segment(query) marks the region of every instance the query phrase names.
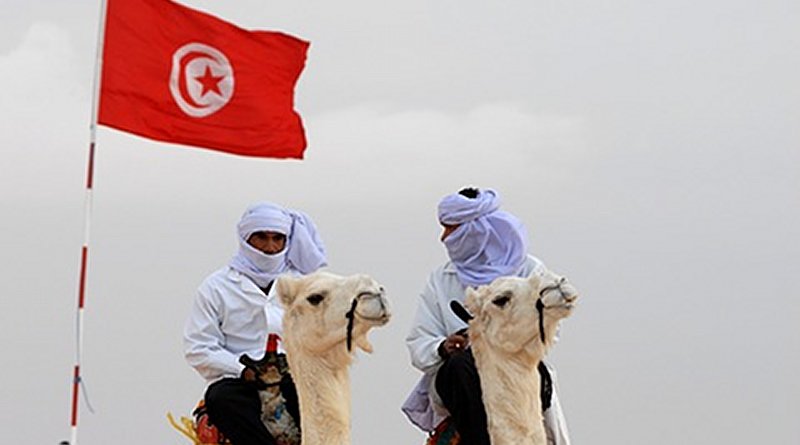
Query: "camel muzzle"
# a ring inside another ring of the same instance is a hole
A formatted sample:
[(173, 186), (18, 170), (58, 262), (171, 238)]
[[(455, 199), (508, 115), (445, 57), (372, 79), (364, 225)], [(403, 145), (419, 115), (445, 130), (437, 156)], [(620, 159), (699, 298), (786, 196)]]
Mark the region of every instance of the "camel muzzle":
[[(356, 315), (360, 319), (380, 325), (386, 324), (390, 320), (390, 315), (383, 292), (382, 287), (380, 292), (365, 291), (358, 294), (352, 301), (350, 309), (345, 315), (348, 321), (346, 343), (348, 352), (352, 352), (352, 334)], [(367, 315), (361, 312), (357, 312), (358, 307), (361, 302), (373, 301), (377, 300), (379, 306), (377, 315)]]

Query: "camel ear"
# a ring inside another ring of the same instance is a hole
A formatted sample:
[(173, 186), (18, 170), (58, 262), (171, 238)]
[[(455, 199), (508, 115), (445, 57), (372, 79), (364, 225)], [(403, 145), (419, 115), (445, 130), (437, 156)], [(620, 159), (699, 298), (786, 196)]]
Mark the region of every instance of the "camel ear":
[(280, 300), (284, 307), (287, 308), (292, 304), (296, 297), (300, 287), (301, 279), (284, 273), (283, 275), (279, 276), (275, 284), (277, 293)]
[(544, 270), (535, 270), (528, 276), (528, 281), (531, 288), (537, 290), (537, 293), (541, 285), (542, 277), (543, 279)]
[[(466, 288), (465, 305), (465, 311), (470, 315), (470, 319), (475, 317), (473, 316), (481, 312), (481, 296), (484, 286), (477, 289), (470, 287)], [(465, 320), (461, 317), (465, 322), (469, 322), (469, 320)]]

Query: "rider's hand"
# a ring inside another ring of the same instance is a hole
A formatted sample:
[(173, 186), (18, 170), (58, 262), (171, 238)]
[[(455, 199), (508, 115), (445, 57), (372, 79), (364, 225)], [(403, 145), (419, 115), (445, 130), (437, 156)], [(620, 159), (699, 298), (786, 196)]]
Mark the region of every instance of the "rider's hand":
[(253, 384), (257, 389), (261, 390), (266, 388), (266, 386), (259, 376), (256, 370), (249, 367), (245, 367), (240, 374), (240, 378), (245, 381)]
[(240, 377), (244, 380), (250, 382), (255, 382), (258, 377), (255, 370), (251, 368), (247, 367), (242, 370)]
[(438, 349), (439, 355), (446, 358), (453, 354), (463, 352), (469, 344), (469, 340), (466, 333), (459, 332), (450, 335), (441, 343)]

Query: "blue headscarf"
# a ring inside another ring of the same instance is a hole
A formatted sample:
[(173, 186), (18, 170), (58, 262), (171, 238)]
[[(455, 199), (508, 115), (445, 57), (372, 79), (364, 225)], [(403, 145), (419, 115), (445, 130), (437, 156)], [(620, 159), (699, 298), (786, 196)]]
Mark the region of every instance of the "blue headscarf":
[(497, 192), (490, 189), (478, 190), (478, 197), (472, 198), (457, 193), (446, 196), (440, 201), (438, 208), (438, 216), (441, 223), (449, 225), (460, 225), (443, 240), (449, 256), (455, 267), (460, 282), (466, 286), (476, 286), (489, 283), (500, 276), (515, 275), (521, 268), (527, 255), (527, 232), (521, 221), (512, 214), (499, 210), (500, 202)]
[[(286, 208), (267, 202), (251, 205), (244, 213), (237, 227), (240, 249), (228, 265), (251, 279), (260, 287), (266, 287), (280, 274), (290, 271), (297, 271), (303, 274), (310, 273), (327, 264), (324, 246), (310, 217), (304, 213)], [(250, 246), (247, 241), (252, 234), (260, 231), (270, 231), (286, 235), (286, 246), (281, 252), (274, 254), (266, 254)]]

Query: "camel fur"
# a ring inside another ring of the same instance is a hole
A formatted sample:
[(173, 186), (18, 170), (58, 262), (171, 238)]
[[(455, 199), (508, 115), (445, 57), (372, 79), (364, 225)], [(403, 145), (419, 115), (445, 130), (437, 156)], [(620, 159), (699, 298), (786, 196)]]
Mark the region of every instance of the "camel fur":
[[(468, 334), (480, 378), (483, 399), (487, 414), (488, 430), (493, 445), (546, 445), (547, 441), (541, 409), (540, 390), (540, 380), (536, 366), (544, 357), (548, 347), (554, 339), (559, 321), (570, 314), (577, 298), (577, 292), (573, 286), (552, 272), (542, 269), (527, 278), (503, 277), (477, 289), (467, 289), (465, 304), (467, 309), (474, 317), (469, 322)], [(540, 337), (539, 313), (535, 305), (541, 294), (543, 306), (545, 339)]]
[[(372, 352), (372, 347), (367, 338), (367, 333), (371, 328), (386, 324), (391, 317), (383, 287), (367, 275), (340, 276), (325, 272), (317, 272), (304, 277), (281, 276), (276, 284), (279, 297), (285, 308), (283, 323), (283, 343), (291, 372), (297, 388), (301, 421), (301, 444), (306, 445), (350, 445), (350, 415), (351, 411), (349, 369), (357, 347), (367, 352)], [(346, 314), (351, 311), (356, 300), (352, 323), (352, 350), (347, 350), (348, 320)]]

